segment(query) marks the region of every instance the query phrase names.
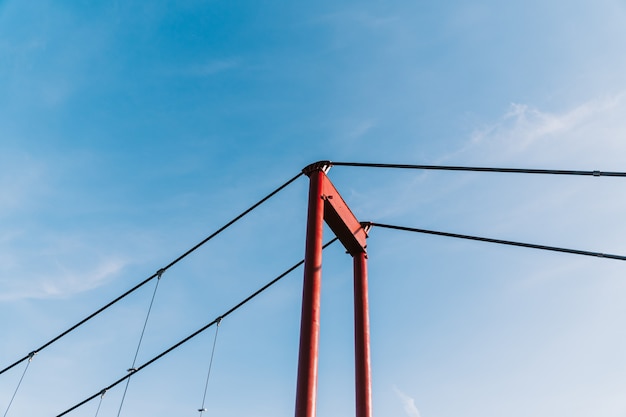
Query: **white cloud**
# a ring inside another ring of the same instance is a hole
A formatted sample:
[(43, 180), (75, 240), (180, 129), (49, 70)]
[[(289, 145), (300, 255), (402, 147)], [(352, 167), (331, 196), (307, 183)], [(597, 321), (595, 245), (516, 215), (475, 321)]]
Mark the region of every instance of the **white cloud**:
[(420, 413), (415, 404), (415, 400), (400, 390), (395, 386), (393, 386), (394, 391), (398, 397), (402, 401), (403, 408), (407, 416), (412, 417), (421, 417)]
[(121, 252), (119, 247), (111, 248), (105, 235), (98, 232), (99, 238), (90, 237), (79, 233), (59, 230), (39, 230), (35, 233), (27, 229), (14, 228), (5, 230), (0, 236), (0, 301), (28, 299), (61, 298), (93, 289), (101, 286), (117, 276), (130, 262)]
[[(99, 261), (93, 266), (71, 264), (57, 260), (56, 262), (38, 262), (38, 266), (32, 269), (21, 267), (2, 271), (3, 278), (0, 279), (0, 301), (11, 301), (21, 299), (63, 298), (99, 287), (115, 277), (129, 263), (123, 259), (113, 256)], [(23, 258), (17, 263), (29, 262)]]
[(369, 133), (373, 129), (377, 126), (377, 122), (372, 119), (364, 119), (360, 120), (346, 120), (341, 123), (338, 129), (341, 132), (339, 136), (344, 138), (351, 142), (358, 140)]
[(613, 95), (591, 99), (560, 112), (545, 111), (525, 104), (513, 103), (501, 119), (474, 132), (468, 145), (458, 152), (445, 158), (457, 160), (479, 159), (487, 163), (497, 162), (502, 163), (517, 161), (531, 163), (569, 164), (573, 167), (583, 164), (600, 163), (604, 164), (593, 169), (607, 169), (607, 165), (615, 167), (623, 165), (623, 156), (626, 151), (626, 120), (623, 116), (626, 112), (626, 93), (622, 92)]

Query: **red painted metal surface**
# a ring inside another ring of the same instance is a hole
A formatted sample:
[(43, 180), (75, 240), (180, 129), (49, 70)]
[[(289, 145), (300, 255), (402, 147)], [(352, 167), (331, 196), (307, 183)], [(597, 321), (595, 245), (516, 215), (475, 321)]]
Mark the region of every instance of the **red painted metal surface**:
[(372, 417), (369, 315), (367, 273), (366, 239), (369, 226), (362, 227), (325, 173), (330, 163), (322, 161), (311, 165), (303, 170), (310, 180), (304, 272), (304, 279), (301, 323), (295, 417), (315, 417), (316, 409), (319, 335), (320, 327), (320, 310), (323, 224), (324, 220), (353, 257), (354, 267), (355, 357), (356, 417)]
[(369, 315), (367, 263), (367, 254), (362, 252), (353, 256), (354, 272), (355, 347), (355, 380), (356, 402), (356, 417), (372, 417), (372, 412), (371, 363), (370, 362), (370, 338)]
[(365, 251), (367, 234), (327, 176), (324, 174), (322, 178), (323, 185), (324, 211), (324, 218), (326, 222), (348, 251), (352, 256)]
[(322, 195), (324, 173), (320, 168), (306, 174), (310, 176), (309, 201), (306, 238), (303, 294), (299, 354), (295, 417), (315, 417), (316, 411), (319, 331), (321, 284), (322, 246), (324, 203)]

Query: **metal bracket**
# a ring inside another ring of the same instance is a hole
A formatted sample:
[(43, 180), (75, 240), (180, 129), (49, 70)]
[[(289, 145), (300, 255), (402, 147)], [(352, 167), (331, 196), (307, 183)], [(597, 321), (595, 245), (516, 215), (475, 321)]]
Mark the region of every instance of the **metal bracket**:
[(310, 176), (312, 172), (320, 171), (324, 172), (326, 175), (332, 166), (332, 162), (328, 160), (325, 161), (319, 161), (311, 164), (305, 167), (302, 171), (305, 175)]

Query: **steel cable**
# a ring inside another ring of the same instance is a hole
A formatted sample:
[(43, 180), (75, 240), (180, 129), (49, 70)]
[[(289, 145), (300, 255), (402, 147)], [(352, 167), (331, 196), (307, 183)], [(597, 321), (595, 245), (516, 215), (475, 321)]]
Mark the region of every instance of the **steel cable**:
[(586, 256), (590, 256), (604, 258), (626, 261), (626, 256), (609, 254), (604, 253), (565, 248), (528, 243), (504, 240), (482, 237), (444, 232), (410, 227), (400, 226), (371, 222), (370, 225), (376, 227), (427, 234), (470, 240), (529, 248), (566, 253)]
[(602, 176), (617, 177), (626, 177), (626, 172), (613, 172), (597, 171), (565, 170), (543, 169), (502, 168), (488, 167), (474, 167), (454, 166), (432, 165), (396, 164), (374, 163), (344, 162), (332, 162), (328, 161), (328, 164), (334, 166), (360, 167), (379, 168), (407, 169), (428, 170), (462, 171), (481, 172), (515, 173), (534, 174), (572, 175), (583, 176), (591, 176), (598, 177)]
[(36, 353), (32, 352), (28, 357), (28, 361), (26, 366), (20, 378), (16, 388), (13, 394), (5, 412), (3, 416), (4, 417), (6, 417), (18, 392), (21, 385), (31, 363), (33, 358)]
[[(135, 369), (136, 362), (138, 355), (144, 336), (147, 325), (151, 312), (162, 275), (162, 272), (160, 271), (152, 296), (146, 316), (141, 333), (137, 347), (135, 353), (131, 368), (128, 369), (128, 373)], [(126, 381), (126, 383), (120, 404), (118, 410), (117, 417), (119, 417), (121, 413), (126, 396), (129, 385), (131, 379), (129, 377)]]
[(210, 358), (208, 370), (206, 379), (205, 384), (204, 391), (201, 408), (198, 410), (201, 416), (206, 411), (205, 404), (208, 388), (212, 367), (215, 351), (219, 328), (221, 320), (216, 323), (216, 329), (213, 342)]
[(96, 410), (95, 417), (98, 417), (99, 411), (100, 411), (104, 396), (105, 396), (106, 392), (104, 389), (100, 394), (100, 400), (98, 403), (97, 409)]
[[(274, 190), (213, 233), (171, 262), (166, 266), (105, 305), (44, 344), (32, 352), (38, 353), (98, 315), (121, 300), (146, 284), (182, 260), (196, 250), (212, 239), (265, 202), (299, 178), (303, 174), (302, 171)], [(14, 367), (30, 357), (26, 355), (0, 371), (0, 375)]]
[[(128, 374), (122, 377), (97, 393), (92, 395), (56, 416), (61, 417), (65, 415), (87, 403), (103, 393), (118, 385), (129, 378), (134, 374), (142, 370), (208, 329), (218, 323), (272, 286), (299, 267), (305, 263), (303, 259), (250, 295), (220, 316), (172, 346), (138, 367), (134, 369)], [(323, 250), (339, 239), (336, 237), (323, 245)]]

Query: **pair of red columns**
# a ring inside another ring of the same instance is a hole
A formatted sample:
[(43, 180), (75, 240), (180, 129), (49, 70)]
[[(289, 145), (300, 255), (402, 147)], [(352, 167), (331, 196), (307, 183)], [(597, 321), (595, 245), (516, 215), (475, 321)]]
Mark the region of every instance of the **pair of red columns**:
[(371, 396), (371, 375), (367, 276), (367, 257), (365, 240), (367, 236), (367, 230), (358, 222), (326, 175), (326, 170), (331, 167), (329, 162), (318, 162), (307, 167), (302, 171), (310, 178), (304, 271), (304, 280), (297, 383), (295, 417), (316, 417), (316, 406), (320, 320), (322, 245), (323, 226), (325, 221), (353, 257), (354, 269), (355, 353), (356, 417), (372, 417)]

